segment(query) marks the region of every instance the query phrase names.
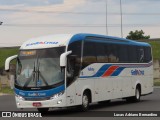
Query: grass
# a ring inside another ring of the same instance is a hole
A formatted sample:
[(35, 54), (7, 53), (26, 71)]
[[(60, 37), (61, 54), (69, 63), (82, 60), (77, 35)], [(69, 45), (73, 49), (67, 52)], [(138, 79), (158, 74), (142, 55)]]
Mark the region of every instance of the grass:
[(153, 59), (160, 59), (160, 41), (150, 41), (147, 43), (151, 44), (152, 47)]
[(160, 86), (160, 79), (155, 79), (154, 82), (154, 86)]
[(0, 93), (9, 94), (14, 94), (13, 88), (12, 90), (10, 87), (3, 87), (1, 88), (0, 89)]
[(5, 61), (7, 57), (14, 55), (18, 53), (18, 48), (0, 48), (0, 66), (1, 68), (4, 67)]

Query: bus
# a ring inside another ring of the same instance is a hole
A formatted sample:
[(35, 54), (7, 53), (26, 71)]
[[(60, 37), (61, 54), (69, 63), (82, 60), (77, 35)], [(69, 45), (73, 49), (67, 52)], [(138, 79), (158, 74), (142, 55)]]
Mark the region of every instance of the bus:
[(15, 86), (14, 90), (15, 94), (16, 104), (18, 108), (36, 108), (40, 112), (47, 112), (51, 108), (59, 108), (64, 107), (75, 106), (79, 107), (83, 111), (87, 111), (90, 103), (99, 102), (108, 102), (113, 99), (121, 98), (130, 101), (139, 102), (141, 97), (141, 96), (149, 94), (153, 92), (153, 70), (152, 53), (151, 46), (147, 43), (134, 41), (122, 38), (115, 37), (102, 35), (82, 33), (76, 34), (61, 34), (45, 36), (31, 39), (23, 43), (19, 50), (19, 54), (7, 58), (5, 62), (5, 70), (9, 72), (10, 63), (14, 58), (18, 62), (16, 63)]

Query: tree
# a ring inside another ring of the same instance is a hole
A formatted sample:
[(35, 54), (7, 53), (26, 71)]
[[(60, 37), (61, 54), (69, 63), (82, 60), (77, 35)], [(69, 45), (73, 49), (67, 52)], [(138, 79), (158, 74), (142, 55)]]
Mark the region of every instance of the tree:
[(139, 30), (135, 30), (135, 32), (131, 31), (130, 31), (128, 36), (126, 37), (127, 39), (136, 40), (145, 39), (149, 39), (150, 37), (150, 35), (145, 36), (143, 30), (137, 31)]

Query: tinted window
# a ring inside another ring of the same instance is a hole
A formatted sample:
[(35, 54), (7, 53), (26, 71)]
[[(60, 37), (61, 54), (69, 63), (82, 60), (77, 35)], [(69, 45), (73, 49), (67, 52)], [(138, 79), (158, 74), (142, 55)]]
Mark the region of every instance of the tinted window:
[(108, 59), (109, 64), (110, 63), (114, 63), (119, 61), (118, 53), (117, 50), (118, 48), (116, 44), (106, 44), (105, 47), (105, 51), (107, 55)]
[(68, 51), (70, 51), (71, 49), (72, 53), (71, 55), (76, 55), (79, 63), (81, 59), (81, 50), (82, 52), (81, 47), (81, 41), (76, 41), (72, 43), (68, 46)]
[(137, 55), (138, 60), (136, 61), (139, 63), (143, 63), (144, 61), (144, 47), (139, 47), (138, 45), (137, 49), (137, 53), (138, 57)]
[(128, 55), (128, 59), (129, 57), (128, 61), (131, 63), (137, 63), (138, 62), (137, 51), (137, 47), (135, 46), (128, 46), (128, 52), (129, 50)]
[(68, 56), (67, 63), (67, 86), (68, 86), (74, 81), (76, 77), (78, 77), (80, 72), (81, 66), (81, 50), (82, 52), (81, 47), (82, 42), (80, 41), (76, 41), (74, 42), (70, 44), (69, 43), (68, 50), (68, 51), (72, 51), (72, 53)]
[(145, 47), (144, 50), (144, 62), (150, 62), (152, 59), (151, 48), (149, 47)]
[(117, 49), (119, 61), (121, 63), (127, 63), (128, 61), (128, 49), (126, 48), (129, 48), (125, 45), (118, 45)]
[(106, 51), (105, 44), (103, 43), (95, 43), (96, 45), (95, 44), (96, 48), (96, 52), (97, 62), (99, 63), (103, 63), (108, 62), (107, 52)]
[(86, 41), (84, 42), (83, 57), (83, 61), (82, 65), (83, 63), (83, 68), (93, 63), (96, 63), (97, 61), (96, 56), (95, 43), (94, 42)]

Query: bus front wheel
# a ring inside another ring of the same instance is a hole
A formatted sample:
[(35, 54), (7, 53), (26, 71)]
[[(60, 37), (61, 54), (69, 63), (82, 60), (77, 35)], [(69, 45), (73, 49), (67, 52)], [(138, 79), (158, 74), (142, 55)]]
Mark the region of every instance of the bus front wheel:
[(84, 92), (82, 98), (82, 99), (81, 111), (87, 111), (89, 107), (89, 103), (90, 99), (89, 101), (90, 97), (89, 94), (86, 92)]

